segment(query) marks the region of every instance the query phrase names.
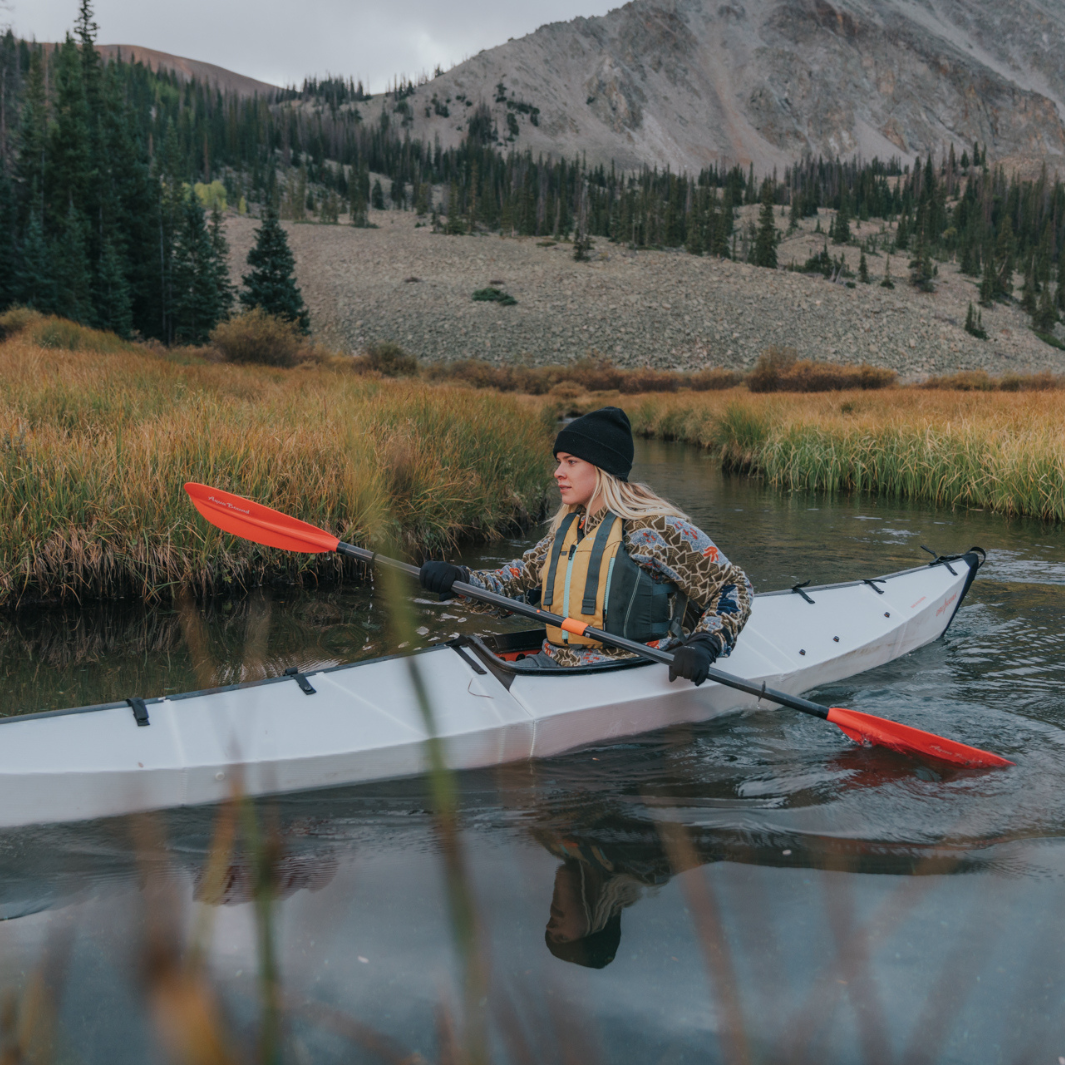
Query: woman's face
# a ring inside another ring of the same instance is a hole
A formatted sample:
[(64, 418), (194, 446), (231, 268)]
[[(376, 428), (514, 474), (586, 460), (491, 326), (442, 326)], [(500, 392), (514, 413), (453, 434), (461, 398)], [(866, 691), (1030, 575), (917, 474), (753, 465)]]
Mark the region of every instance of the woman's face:
[(597, 470), (593, 464), (564, 452), (559, 452), (556, 456), (559, 464), (554, 473), (564, 505), (588, 506), (595, 493), (597, 478)]
[(563, 864), (556, 872), (553, 896), (550, 908), (550, 917), (547, 927), (547, 932), (554, 943), (568, 943), (586, 937), (590, 930), (588, 921), (582, 899), (579, 881), (571, 868)]

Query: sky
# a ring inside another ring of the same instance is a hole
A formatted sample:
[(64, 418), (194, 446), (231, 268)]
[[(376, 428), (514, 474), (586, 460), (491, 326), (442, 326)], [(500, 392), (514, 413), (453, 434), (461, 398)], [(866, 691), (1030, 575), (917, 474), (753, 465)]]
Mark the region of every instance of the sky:
[[(363, 0), (268, 0), (184, 0), (180, 4), (151, 0), (96, 0), (95, 13), (100, 44), (134, 44), (214, 64), (279, 86), (301, 82), (305, 76), (324, 73), (361, 78), (369, 91), (381, 92), (396, 74), (414, 78), (441, 65), (445, 70), (482, 50), (526, 34), (544, 23), (606, 13), (621, 0), (454, 0), (450, 5), (436, 0), (405, 0), (401, 5)], [(73, 26), (79, 0), (12, 0), (7, 17), (18, 36), (54, 42)]]

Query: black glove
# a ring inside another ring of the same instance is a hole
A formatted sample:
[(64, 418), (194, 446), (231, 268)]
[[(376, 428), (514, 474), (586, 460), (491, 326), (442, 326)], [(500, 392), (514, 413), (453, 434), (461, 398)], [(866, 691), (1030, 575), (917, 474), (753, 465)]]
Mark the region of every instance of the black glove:
[(669, 668), (669, 681), (673, 681), (678, 677), (690, 680), (698, 687), (707, 679), (709, 670), (713, 665), (720, 653), (720, 645), (717, 639), (709, 634), (701, 633), (693, 636), (673, 652), (673, 660)]
[(426, 560), (420, 568), (419, 577), (422, 587), (429, 591), (438, 593), (442, 596), (450, 596), (452, 592), (452, 586), (457, 581), (466, 581), (470, 573), (467, 568), (440, 561)]

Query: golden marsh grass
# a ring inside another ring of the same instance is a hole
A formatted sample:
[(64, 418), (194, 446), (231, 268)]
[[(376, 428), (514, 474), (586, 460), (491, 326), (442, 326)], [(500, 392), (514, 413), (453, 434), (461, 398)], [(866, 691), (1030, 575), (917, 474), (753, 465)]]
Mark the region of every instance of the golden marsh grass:
[[(1060, 521), (1065, 519), (1065, 398), (1063, 391), (1009, 393), (927, 391), (914, 389), (812, 394), (751, 394), (734, 388), (728, 392), (624, 397), (621, 401), (637, 433), (686, 441), (718, 452), (726, 468), (760, 473), (772, 484), (785, 489), (850, 490), (930, 502), (940, 506), (961, 506)], [(576, 409), (591, 409), (605, 401), (601, 395), (571, 405)]]
[(10, 605), (26, 597), (58, 598), (134, 594), (150, 598), (188, 587), (203, 591), (256, 581), (271, 573), (338, 575), (340, 560), (270, 551), (220, 533), (197, 518), (181, 486), (188, 480), (202, 481), (261, 501), (360, 543), (402, 542), (412, 550), (441, 548), (469, 535), (487, 537), (540, 511), (549, 468), (545, 428), (534, 412), (508, 397), (362, 377), (314, 364), (291, 370), (209, 363), (185, 355), (172, 358), (132, 346), (95, 344), (92, 330), (68, 343), (43, 346), (28, 330), (0, 344), (0, 604)]

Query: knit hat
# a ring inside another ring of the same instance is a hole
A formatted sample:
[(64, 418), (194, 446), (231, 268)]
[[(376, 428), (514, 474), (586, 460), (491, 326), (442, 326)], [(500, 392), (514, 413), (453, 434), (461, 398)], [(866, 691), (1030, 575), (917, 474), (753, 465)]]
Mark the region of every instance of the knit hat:
[(604, 928), (583, 938), (566, 943), (557, 943), (553, 941), (549, 932), (545, 934), (545, 942), (550, 952), (561, 960), (593, 969), (601, 969), (614, 960), (620, 943), (621, 933), (620, 913), (613, 915), (607, 922)]
[(604, 407), (580, 417), (567, 424), (556, 437), (553, 453), (563, 452), (591, 463), (623, 481), (627, 480), (634, 459), (634, 446), (630, 422), (624, 411), (616, 407)]

